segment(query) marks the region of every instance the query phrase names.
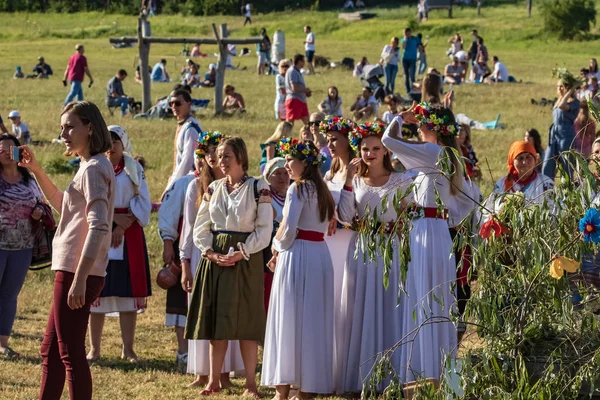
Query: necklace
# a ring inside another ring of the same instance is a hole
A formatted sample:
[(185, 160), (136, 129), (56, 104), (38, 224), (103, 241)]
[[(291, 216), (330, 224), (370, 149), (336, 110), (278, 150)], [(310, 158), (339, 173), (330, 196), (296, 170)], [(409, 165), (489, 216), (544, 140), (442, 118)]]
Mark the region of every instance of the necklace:
[(228, 176), (226, 179), (226, 185), (228, 189), (234, 190), (238, 188), (244, 184), (248, 179), (249, 178), (248, 175), (244, 175), (240, 181), (234, 184), (232, 184), (229, 182), (230, 178)]

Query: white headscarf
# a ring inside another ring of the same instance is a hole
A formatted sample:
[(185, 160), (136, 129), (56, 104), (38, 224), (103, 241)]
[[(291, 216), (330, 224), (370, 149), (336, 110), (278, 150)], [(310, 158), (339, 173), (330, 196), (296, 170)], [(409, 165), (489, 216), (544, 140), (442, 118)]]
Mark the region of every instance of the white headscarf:
[(123, 145), (124, 153), (123, 155), (124, 159), (124, 168), (125, 172), (132, 182), (134, 186), (134, 190), (137, 195), (138, 191), (139, 184), (138, 169), (138, 164), (135, 160), (131, 155), (133, 148), (126, 132), (125, 129), (120, 126), (116, 125), (111, 125), (107, 127), (109, 131), (116, 134), (120, 139)]

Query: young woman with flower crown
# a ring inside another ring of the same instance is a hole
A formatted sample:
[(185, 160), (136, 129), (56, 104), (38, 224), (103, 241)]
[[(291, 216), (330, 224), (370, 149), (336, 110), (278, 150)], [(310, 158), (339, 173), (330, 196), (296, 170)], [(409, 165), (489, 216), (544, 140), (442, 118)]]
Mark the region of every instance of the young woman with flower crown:
[[(344, 343), (345, 321), (341, 318), (342, 294), (343, 279), (349, 245), (354, 235), (350, 224), (341, 222), (336, 212), (336, 217), (332, 220), (325, 240), (331, 253), (338, 257), (332, 257), (334, 270), (334, 357), (335, 387), (337, 392), (341, 378), (341, 372), (336, 363), (346, 350), (347, 344)], [(333, 198), (337, 208), (345, 181), (348, 166), (355, 154), (348, 140), (348, 135), (354, 127), (354, 123), (347, 119), (334, 117), (321, 122), (319, 129), (321, 134), (326, 135), (328, 147), (332, 157), (331, 169), (325, 175), (324, 180)]]
[[(219, 169), (216, 149), (225, 136), (220, 131), (208, 131), (200, 134), (196, 146), (195, 154), (196, 178), (190, 182), (187, 188), (184, 205), (182, 229), (179, 248), (182, 265), (182, 276), (181, 283), (184, 291), (191, 293), (193, 281), (201, 256), (200, 250), (193, 243), (193, 230), (198, 209), (205, 192), (213, 181), (224, 178), (224, 173)], [(207, 384), (210, 370), (209, 359), (210, 342), (206, 340), (188, 340), (188, 352), (187, 373), (196, 374), (196, 379), (189, 386), (203, 386)], [(224, 360), (220, 383), (222, 388), (230, 387), (229, 371), (244, 370), (237, 340), (231, 342)]]
[[(386, 290), (383, 283), (384, 261), (380, 254), (372, 261), (365, 263), (365, 255), (361, 249), (357, 249), (356, 240), (357, 233), (354, 232), (347, 255), (342, 300), (342, 319), (347, 322), (340, 336), (346, 348), (341, 353), (337, 365), (340, 370), (341, 380), (338, 390), (344, 392), (361, 392), (363, 385), (369, 378), (378, 354), (389, 349), (403, 338), (401, 308), (397, 307), (399, 270), (399, 251), (398, 238), (394, 238), (393, 252), (389, 279), (391, 283)], [(410, 174), (394, 172), (389, 153), (380, 140), (386, 125), (376, 122), (361, 125), (354, 128), (348, 135), (350, 146), (360, 156), (349, 163), (338, 207), (338, 213), (341, 220), (350, 223), (372, 217), (368, 209), (376, 213), (381, 222), (382, 234), (396, 236), (393, 224), (399, 218), (392, 203), (397, 190), (407, 190), (412, 180)], [(392, 357), (391, 363), (396, 370), (400, 368), (400, 353), (396, 352)], [(383, 211), (381, 201), (387, 196), (387, 209)], [(378, 390), (382, 390), (390, 380), (379, 385)]]
[[(402, 381), (411, 381), (420, 378), (440, 379), (445, 354), (450, 354), (455, 351), (457, 340), (456, 329), (449, 318), (455, 299), (453, 283), (456, 279), (456, 268), (447, 218), (449, 214), (456, 216), (470, 206), (460, 202), (464, 183), (463, 171), (457, 153), (456, 139), (458, 128), (451, 110), (439, 105), (421, 103), (411, 110), (400, 113), (387, 128), (383, 138), (384, 145), (393, 152), (407, 169), (417, 172), (414, 184), (414, 204), (410, 209), (414, 215), (409, 239), (411, 259), (405, 284), (406, 295), (401, 297), (402, 331), (406, 344), (400, 348), (402, 360), (400, 374)], [(401, 128), (404, 121), (418, 124), (422, 143), (412, 142), (401, 138)], [(437, 204), (439, 199), (443, 205)]]
[(275, 400), (288, 399), (291, 384), (300, 388), (299, 399), (307, 398), (307, 393), (327, 394), (333, 392), (333, 269), (329, 250), (323, 239), (334, 214), (334, 201), (319, 172), (322, 157), (313, 142), (294, 139), (282, 139), (279, 148), (280, 154), (285, 155), (287, 172), (293, 181), (288, 190), (283, 213), (283, 220), (273, 241), (273, 258), (269, 264), (275, 271), (268, 313), (262, 372), (262, 385), (276, 386)]

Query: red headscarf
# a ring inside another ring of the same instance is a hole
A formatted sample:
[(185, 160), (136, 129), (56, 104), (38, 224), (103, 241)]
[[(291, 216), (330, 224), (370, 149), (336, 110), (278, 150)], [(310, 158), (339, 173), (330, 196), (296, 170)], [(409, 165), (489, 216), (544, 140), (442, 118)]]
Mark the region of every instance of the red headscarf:
[[(508, 154), (507, 165), (508, 169), (508, 173), (507, 177), (505, 181), (505, 192), (511, 189), (514, 183), (514, 181), (519, 179), (519, 175), (517, 170), (514, 166), (514, 161), (520, 154), (525, 153), (529, 153), (535, 158), (537, 153), (533, 145), (526, 141), (516, 141), (511, 144)], [(531, 176), (531, 180), (535, 179), (537, 175), (535, 168)], [(519, 182), (522, 184), (526, 184), (526, 182)]]

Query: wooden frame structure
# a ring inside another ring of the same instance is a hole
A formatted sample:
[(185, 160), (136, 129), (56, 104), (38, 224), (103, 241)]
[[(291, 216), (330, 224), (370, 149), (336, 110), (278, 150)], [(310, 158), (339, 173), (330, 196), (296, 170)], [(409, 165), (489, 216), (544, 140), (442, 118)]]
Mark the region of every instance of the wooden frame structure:
[(216, 115), (220, 115), (223, 111), (222, 104), (224, 80), (227, 58), (229, 55), (228, 44), (242, 45), (257, 44), (261, 42), (263, 38), (249, 38), (227, 39), (228, 34), (226, 24), (220, 24), (220, 33), (214, 23), (212, 26), (215, 38), (178, 38), (152, 37), (150, 23), (147, 19), (146, 15), (142, 14), (138, 20), (138, 29), (137, 36), (127, 36), (119, 38), (110, 38), (109, 43), (138, 43), (140, 66), (140, 74), (142, 78), (142, 91), (143, 89), (142, 108), (143, 112), (147, 112), (152, 105), (151, 94), (151, 85), (150, 76), (148, 72), (150, 45), (152, 43), (183, 44), (201, 44), (218, 45), (219, 51), (215, 81), (215, 91), (214, 98)]

